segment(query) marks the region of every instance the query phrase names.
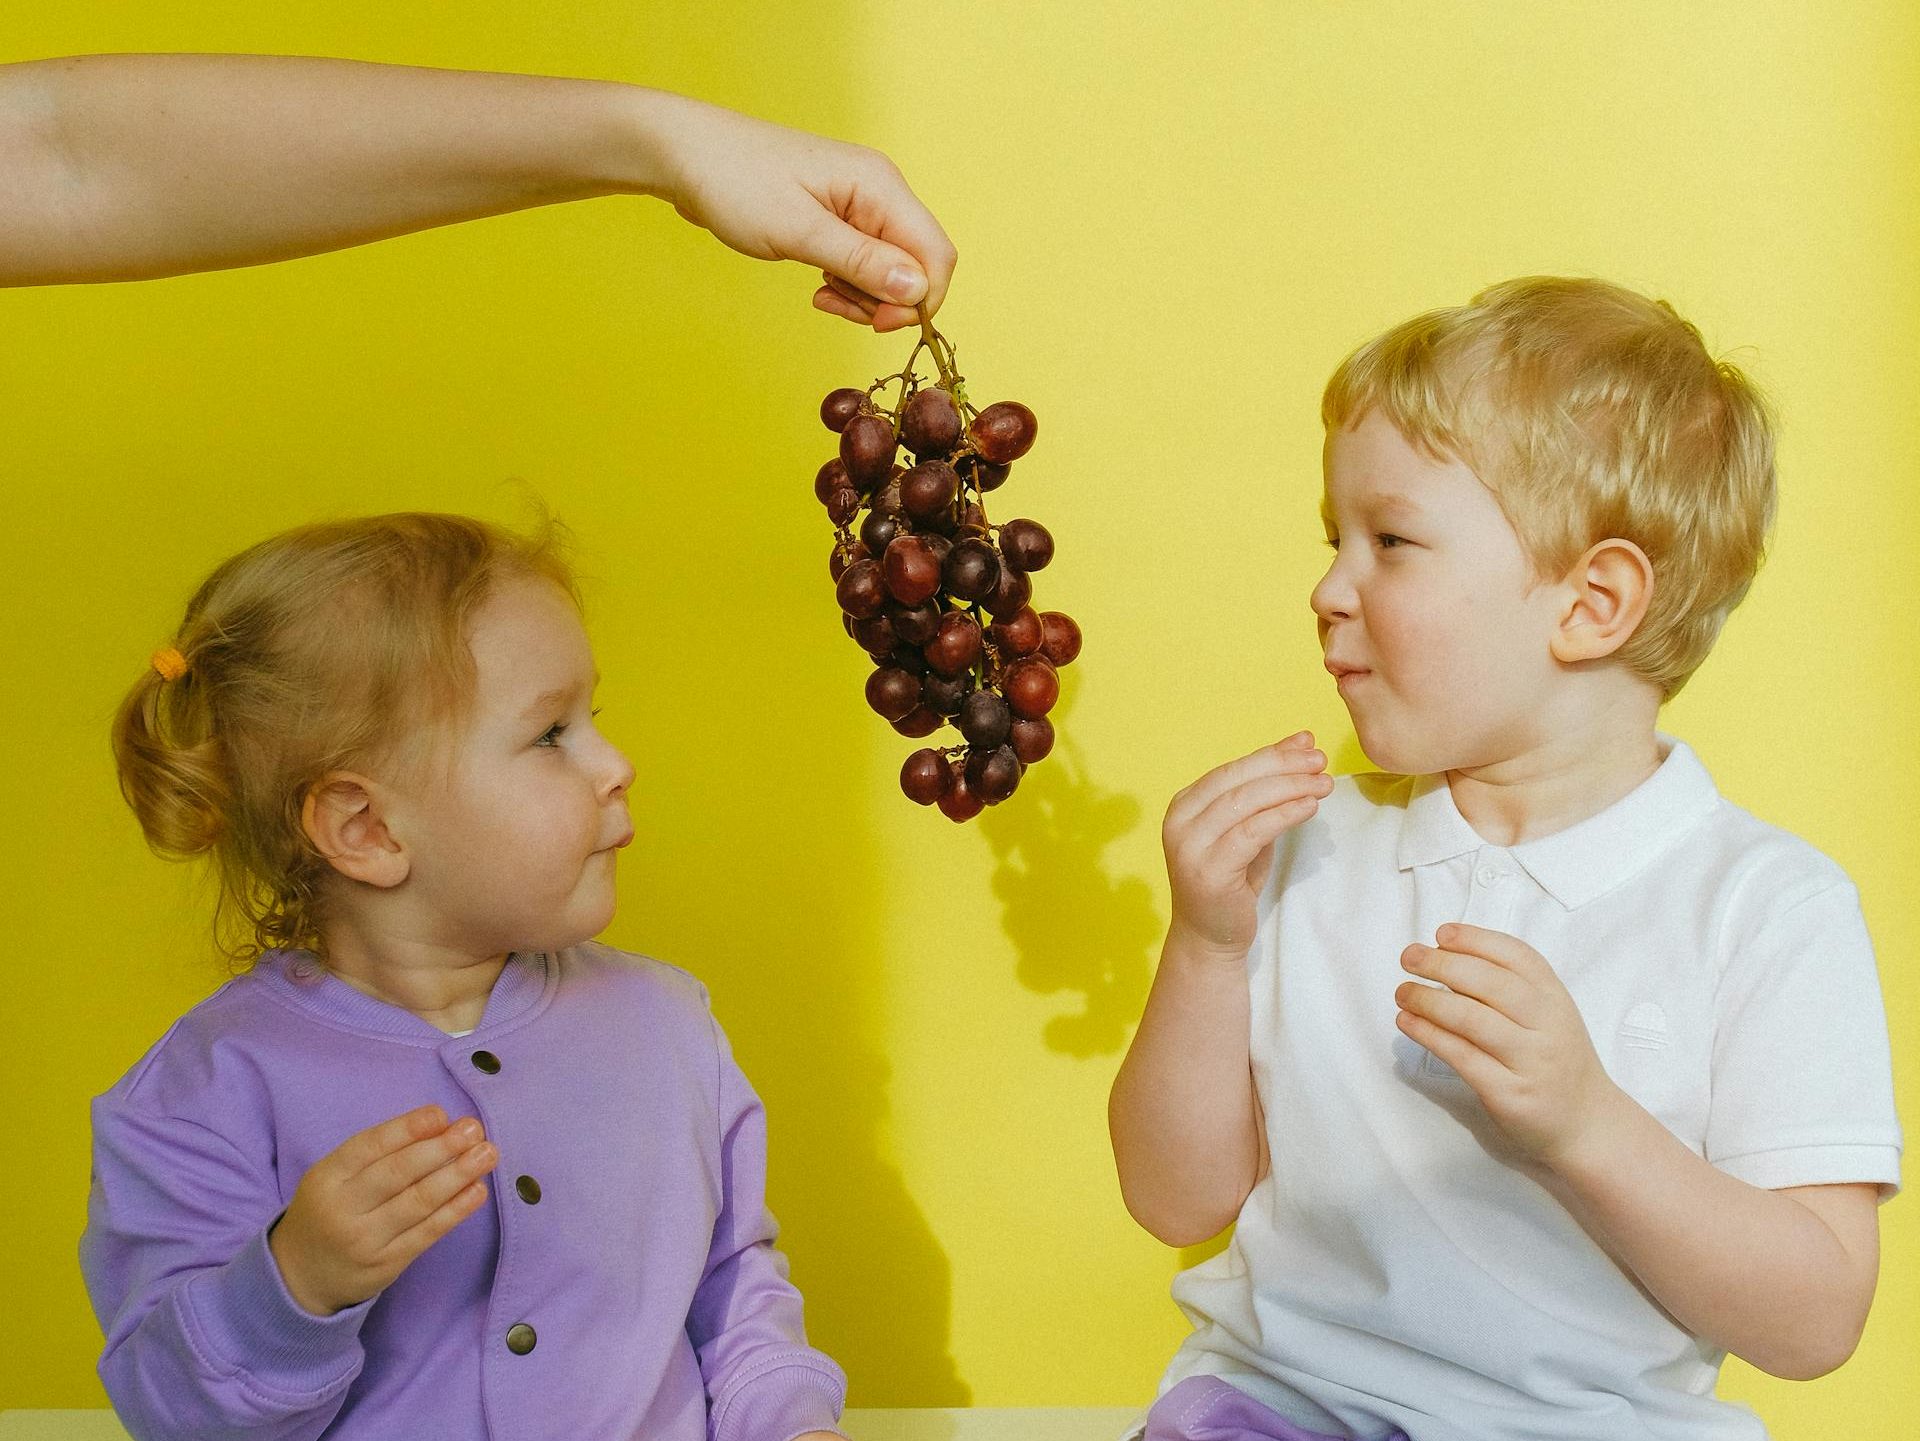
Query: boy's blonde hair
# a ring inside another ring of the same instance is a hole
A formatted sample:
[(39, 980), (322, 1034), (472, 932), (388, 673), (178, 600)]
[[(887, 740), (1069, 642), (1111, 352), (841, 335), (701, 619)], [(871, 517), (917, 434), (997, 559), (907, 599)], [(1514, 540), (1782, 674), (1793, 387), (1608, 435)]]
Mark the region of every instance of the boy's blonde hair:
[(1403, 323), (1356, 350), (1335, 370), (1322, 400), (1327, 429), (1355, 424), (1376, 407), (1413, 445), (1468, 465), (1494, 493), (1542, 581), (1560, 578), (1591, 545), (1608, 538), (1630, 539), (1648, 555), (1655, 579), (1649, 610), (1617, 658), (1671, 700), (1707, 656), (1728, 613), (1743, 599), (1760, 565), (1776, 508), (1774, 442), (1767, 403), (1738, 367), (1709, 355), (1697, 330), (1667, 304), (1597, 280), (1529, 276), (1488, 287), (1466, 305), (1432, 311)]
[(213, 921), (214, 945), (237, 971), (271, 948), (305, 948), (323, 955), (320, 883), (329, 865), (307, 837), (300, 818), (308, 789), (336, 768), (420, 778), (471, 712), (476, 671), (468, 640), (471, 614), (504, 579), (533, 576), (554, 582), (579, 607), (579, 589), (566, 554), (570, 537), (544, 510), (531, 536), (461, 515), (409, 513), (311, 523), (264, 540), (219, 565), (194, 594), (173, 643), (188, 669), (172, 681), (150, 666), (124, 697), (112, 726), (112, 744), (120, 786), (154, 852), (175, 860), (211, 853), (221, 890)]

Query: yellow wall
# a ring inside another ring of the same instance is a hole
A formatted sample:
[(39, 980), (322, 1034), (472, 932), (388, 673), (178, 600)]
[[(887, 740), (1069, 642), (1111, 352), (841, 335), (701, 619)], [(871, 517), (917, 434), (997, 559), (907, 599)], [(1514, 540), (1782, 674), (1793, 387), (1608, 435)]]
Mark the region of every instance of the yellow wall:
[[(544, 494), (585, 540), (608, 729), (636, 758), (639, 826), (611, 939), (702, 973), (773, 1116), (774, 1196), (818, 1339), (848, 1366), (857, 1404), (1114, 1405), (1143, 1399), (1183, 1328), (1165, 1290), (1180, 1260), (1134, 1228), (1120, 1206), (1104, 1135), (1104, 1094), (1144, 995), (1167, 902), (1156, 831), (1167, 795), (1216, 760), (1311, 725), (1347, 770), (1364, 765), (1319, 661), (1305, 596), (1319, 569), (1317, 393), (1343, 351), (1392, 321), (1519, 272), (1599, 273), (1668, 296), (1780, 401), (1784, 500), (1773, 559), (1715, 655), (1663, 722), (1696, 745), (1730, 798), (1828, 849), (1858, 880), (1881, 956), (1908, 1121), (1919, 1118), (1914, 813), (1915, 483), (1920, 14), (1909, 4), (1195, 4), (1135, 15), (1109, 6), (766, 4), (400, 7), (332, 0), (293, 9), (204, 0), (137, 8), (82, 1), (9, 18), (0, 58), (133, 49), (270, 50), (639, 79), (876, 144), (894, 154), (954, 235), (964, 258), (944, 321), (978, 399), (1025, 399), (1043, 424), (1005, 504), (1052, 526), (1061, 548), (1039, 597), (1080, 617), (1090, 639), (1063, 702), (1063, 747), (1011, 804), (963, 830), (897, 796), (902, 743), (860, 701), (864, 665), (839, 633), (825, 570), (828, 531), (809, 484), (829, 445), (812, 412), (824, 390), (896, 369), (908, 348), (810, 313), (806, 273), (737, 259), (657, 205), (617, 200), (527, 214), (276, 267), (142, 285), (0, 293), (0, 491), (7, 515), (4, 868), (14, 1004), (1, 1024), (0, 1232), (14, 1342), (0, 1350), (0, 1405), (98, 1405), (95, 1331), (73, 1260), (88, 1176), (85, 1104), (212, 984), (201, 889), (146, 852), (112, 785), (104, 732), (113, 704), (213, 562), (265, 532), (321, 514), (432, 506), (518, 519), (513, 479)], [(1885, 1209), (1881, 1295), (1859, 1356), (1830, 1379), (1790, 1385), (1729, 1363), (1722, 1390), (1755, 1404), (1784, 1441), (1910, 1438), (1920, 1407), (1902, 1361), (1920, 1337), (1920, 1223), (1908, 1201)]]

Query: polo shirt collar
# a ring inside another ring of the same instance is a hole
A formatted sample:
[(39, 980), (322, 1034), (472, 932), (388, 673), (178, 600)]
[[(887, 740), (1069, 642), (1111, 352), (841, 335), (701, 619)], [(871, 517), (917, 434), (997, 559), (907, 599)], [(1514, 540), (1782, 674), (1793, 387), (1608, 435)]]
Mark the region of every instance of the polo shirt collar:
[[(1602, 811), (1560, 831), (1506, 849), (1540, 887), (1571, 911), (1623, 885), (1685, 834), (1719, 802), (1718, 788), (1686, 742), (1655, 732), (1666, 753), (1656, 772), (1630, 793)], [(1401, 870), (1451, 859), (1489, 846), (1459, 812), (1444, 774), (1417, 776), (1409, 797), (1399, 837), (1396, 862)]]

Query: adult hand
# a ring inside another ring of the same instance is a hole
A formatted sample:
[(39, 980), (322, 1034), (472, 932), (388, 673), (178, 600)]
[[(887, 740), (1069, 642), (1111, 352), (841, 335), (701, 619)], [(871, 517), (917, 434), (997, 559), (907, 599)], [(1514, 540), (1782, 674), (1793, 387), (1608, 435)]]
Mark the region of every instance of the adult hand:
[(481, 1179), (499, 1158), (474, 1117), (449, 1124), (442, 1108), (431, 1104), (390, 1119), (351, 1137), (307, 1170), (268, 1241), (289, 1292), (306, 1311), (323, 1317), (380, 1293), (417, 1257), (483, 1204), (488, 1191)]
[(795, 130), (686, 97), (656, 92), (668, 109), (659, 126), (663, 149), (663, 195), (683, 217), (705, 228), (736, 251), (765, 260), (792, 260), (821, 268), (826, 283), (813, 296), (816, 307), (884, 332), (919, 323), (914, 307), (923, 304), (931, 316), (944, 301), (958, 252), (889, 158), (875, 150)]

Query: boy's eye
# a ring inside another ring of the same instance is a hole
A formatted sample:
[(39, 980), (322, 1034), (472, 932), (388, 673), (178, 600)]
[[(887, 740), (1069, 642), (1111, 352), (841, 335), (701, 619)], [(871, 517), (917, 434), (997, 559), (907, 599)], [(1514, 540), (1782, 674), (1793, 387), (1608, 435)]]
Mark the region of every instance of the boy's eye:
[(1394, 548), (1407, 543), (1401, 538), (1394, 535), (1382, 533), (1376, 537), (1381, 543), (1383, 549)]

